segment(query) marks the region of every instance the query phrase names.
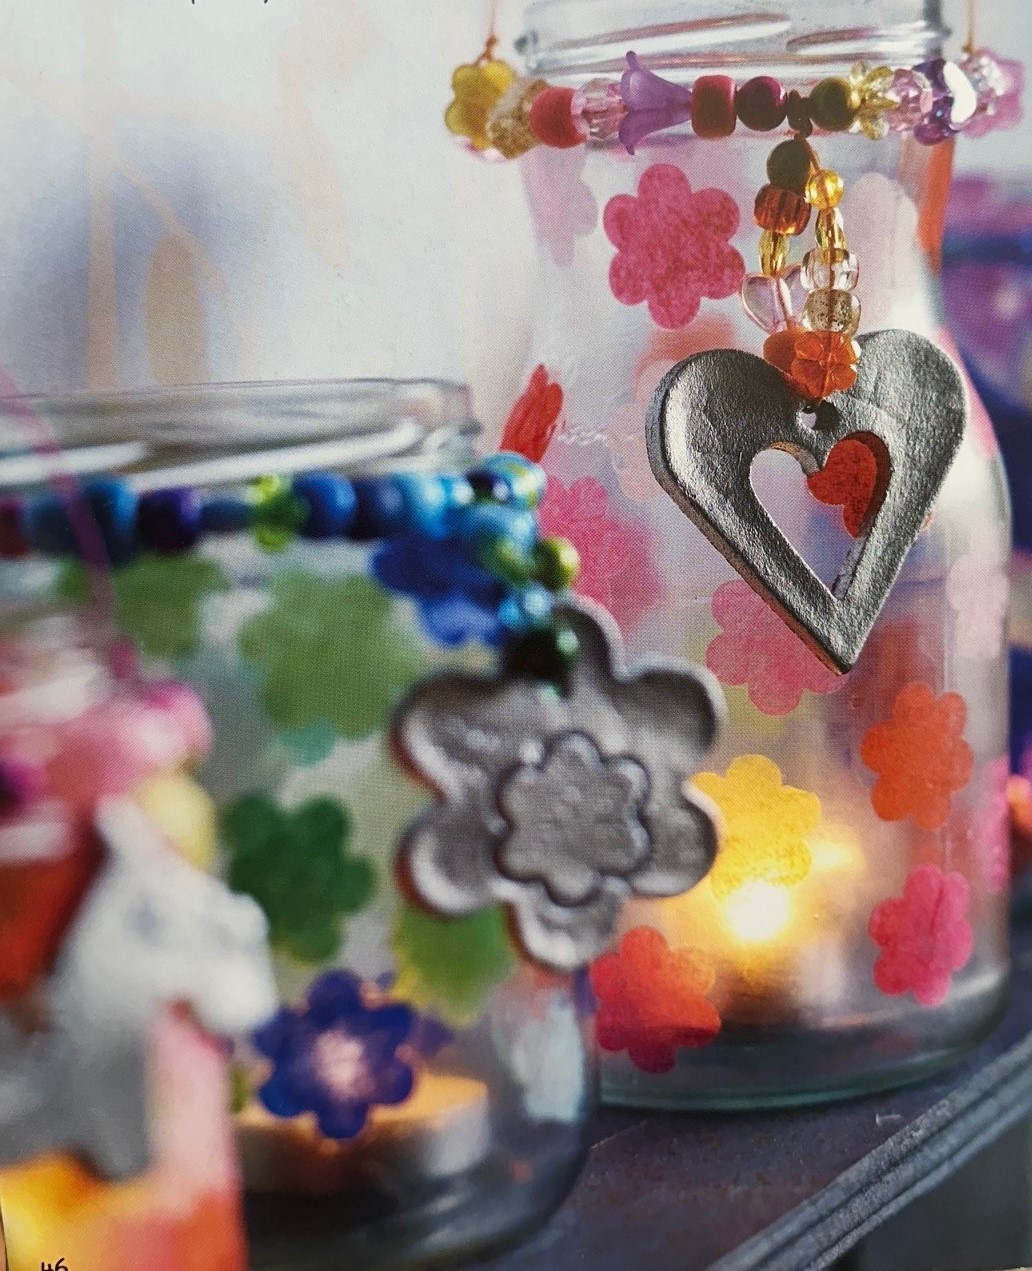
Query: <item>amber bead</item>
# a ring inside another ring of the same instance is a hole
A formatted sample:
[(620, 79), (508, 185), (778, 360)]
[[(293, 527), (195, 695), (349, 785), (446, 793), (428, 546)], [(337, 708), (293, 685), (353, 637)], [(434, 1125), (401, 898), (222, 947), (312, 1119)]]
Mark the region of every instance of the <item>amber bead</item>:
[(763, 344), (763, 356), (766, 361), (787, 376), (791, 373), (792, 365), (795, 359), (795, 346), (799, 328), (793, 325), (787, 329), (771, 334)]
[(810, 176), (806, 189), (806, 198), (811, 205), (819, 210), (825, 210), (837, 207), (841, 200), (844, 192), (844, 182), (839, 174), (829, 169), (819, 169)]
[(824, 251), (844, 250), (847, 246), (844, 224), (841, 213), (836, 209), (829, 209), (818, 212), (815, 230), (815, 239), (818, 246)]
[(800, 395), (807, 401), (822, 401), (832, 393), (850, 388), (856, 381), (860, 350), (854, 341), (840, 332), (797, 330), (795, 334), (794, 355), (789, 373), (790, 381)]
[(802, 195), (770, 184), (761, 188), (755, 200), (754, 211), (755, 222), (760, 228), (782, 234), (794, 235), (802, 232), (807, 226), (810, 216), (810, 206)]
[(760, 238), (759, 255), (761, 269), (764, 275), (771, 277), (780, 274), (787, 264), (790, 242), (790, 236), (786, 234), (765, 230)]
[(820, 81), (809, 94), (808, 102), (810, 117), (815, 125), (829, 132), (847, 131), (855, 121), (861, 107), (861, 98), (858, 90), (847, 78), (829, 77)]
[(696, 135), (704, 139), (716, 139), (730, 136), (735, 130), (737, 121), (735, 105), (735, 83), (731, 77), (722, 75), (703, 75), (696, 80), (692, 88), (691, 109), (692, 128)]
[(749, 80), (737, 89), (735, 103), (738, 119), (748, 128), (755, 131), (770, 131), (784, 123), (786, 111), (784, 91), (778, 80), (770, 76), (760, 76)]
[(803, 141), (792, 139), (783, 142), (776, 146), (768, 158), (766, 166), (769, 182), (781, 189), (792, 191), (799, 194), (804, 194), (813, 166), (810, 149)]
[(833, 331), (852, 337), (857, 332), (860, 323), (861, 305), (853, 291), (831, 288), (822, 288), (812, 292), (807, 299), (803, 311), (803, 324), (812, 330)]
[(530, 127), (529, 119), (531, 109), (536, 98), (550, 87), (546, 80), (519, 78), (508, 90), (488, 117), (486, 132), (492, 146), (507, 159), (518, 158), (539, 144), (538, 139)]

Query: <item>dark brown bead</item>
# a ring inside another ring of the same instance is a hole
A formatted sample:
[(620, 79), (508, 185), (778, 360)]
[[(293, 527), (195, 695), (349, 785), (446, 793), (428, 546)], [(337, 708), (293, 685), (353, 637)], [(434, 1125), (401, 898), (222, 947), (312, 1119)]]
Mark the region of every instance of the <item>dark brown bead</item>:
[(858, 91), (848, 80), (837, 77), (829, 77), (819, 82), (809, 94), (809, 114), (815, 125), (827, 131), (834, 132), (848, 130), (856, 119), (860, 106), (860, 97)]
[(798, 235), (807, 226), (810, 216), (810, 206), (803, 195), (770, 184), (762, 187), (756, 197), (754, 211), (755, 223), (762, 229), (781, 234)]
[(813, 166), (809, 148), (802, 140), (795, 139), (781, 142), (771, 153), (767, 161), (767, 172), (770, 183), (780, 189), (792, 191), (800, 195), (804, 194)]
[(791, 90), (786, 99), (786, 115), (789, 126), (800, 136), (807, 137), (813, 132), (813, 125), (807, 99), (802, 96), (797, 90)]
[(738, 118), (748, 128), (755, 131), (769, 131), (780, 126), (785, 118), (785, 93), (778, 80), (769, 76), (761, 76), (751, 79), (737, 89), (735, 103)]

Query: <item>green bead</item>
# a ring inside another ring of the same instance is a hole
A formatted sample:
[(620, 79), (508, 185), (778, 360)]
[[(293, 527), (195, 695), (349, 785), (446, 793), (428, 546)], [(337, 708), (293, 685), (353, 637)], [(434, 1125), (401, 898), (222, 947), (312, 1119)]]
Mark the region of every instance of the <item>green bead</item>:
[(569, 540), (559, 537), (552, 537), (539, 540), (534, 550), (534, 560), (537, 580), (554, 593), (568, 589), (578, 576), (580, 568), (580, 557), (576, 548)]
[(568, 690), (570, 671), (579, 653), (579, 642), (573, 630), (563, 624), (557, 625), (529, 632), (512, 641), (504, 650), (504, 669), (509, 674), (551, 684), (562, 694)]
[(241, 1112), (246, 1107), (250, 1100), (250, 1087), (247, 1074), (244, 1068), (238, 1064), (232, 1064), (230, 1068), (230, 1111), (234, 1114)]
[(504, 537), (499, 536), (477, 546), (475, 553), (477, 563), (491, 574), (507, 582), (520, 585), (530, 582), (535, 575), (535, 558), (519, 545)]
[(826, 131), (835, 132), (848, 130), (856, 119), (861, 104), (859, 92), (848, 80), (838, 77), (829, 77), (820, 81), (811, 92), (808, 99), (810, 115), (815, 124)]
[(781, 143), (773, 149), (767, 161), (767, 172), (770, 183), (778, 188), (800, 194), (804, 194), (813, 166), (813, 162), (809, 147), (795, 138)]
[(257, 479), (251, 486), (251, 495), (255, 503), (254, 536), (259, 545), (267, 551), (274, 552), (284, 550), (294, 539), (307, 520), (309, 509), (305, 501), (294, 494), (290, 480), (277, 476), (266, 476)]

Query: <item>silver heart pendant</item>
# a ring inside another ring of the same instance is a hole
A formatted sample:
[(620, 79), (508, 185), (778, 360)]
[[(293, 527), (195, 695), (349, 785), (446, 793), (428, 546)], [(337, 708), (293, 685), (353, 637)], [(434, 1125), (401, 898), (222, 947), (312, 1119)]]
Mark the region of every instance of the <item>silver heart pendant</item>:
[[(809, 414), (778, 370), (756, 356), (733, 349), (696, 354), (673, 368), (655, 391), (646, 428), (650, 465), (659, 483), (752, 587), (771, 605), (829, 667), (842, 674), (853, 667), (946, 477), (962, 441), (967, 416), (966, 395), (961, 375), (950, 357), (925, 338), (901, 329), (862, 335), (858, 379), (852, 388), (833, 395)], [(827, 587), (787, 541), (754, 493), (750, 475), (755, 456), (771, 448), (793, 454), (807, 476), (823, 468), (837, 442), (855, 436), (869, 446), (878, 461), (879, 483), (863, 526), (832, 588)]]

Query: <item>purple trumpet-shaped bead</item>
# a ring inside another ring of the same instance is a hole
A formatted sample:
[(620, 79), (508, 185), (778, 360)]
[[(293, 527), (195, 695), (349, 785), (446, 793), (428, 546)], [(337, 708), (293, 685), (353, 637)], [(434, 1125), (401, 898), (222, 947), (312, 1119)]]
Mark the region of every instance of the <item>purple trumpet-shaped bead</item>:
[(620, 92), (627, 111), (619, 127), (619, 138), (629, 153), (633, 154), (638, 144), (646, 137), (655, 132), (687, 122), (691, 117), (692, 94), (689, 88), (667, 81), (646, 68), (634, 52), (629, 52), (626, 57), (627, 68), (621, 79)]

